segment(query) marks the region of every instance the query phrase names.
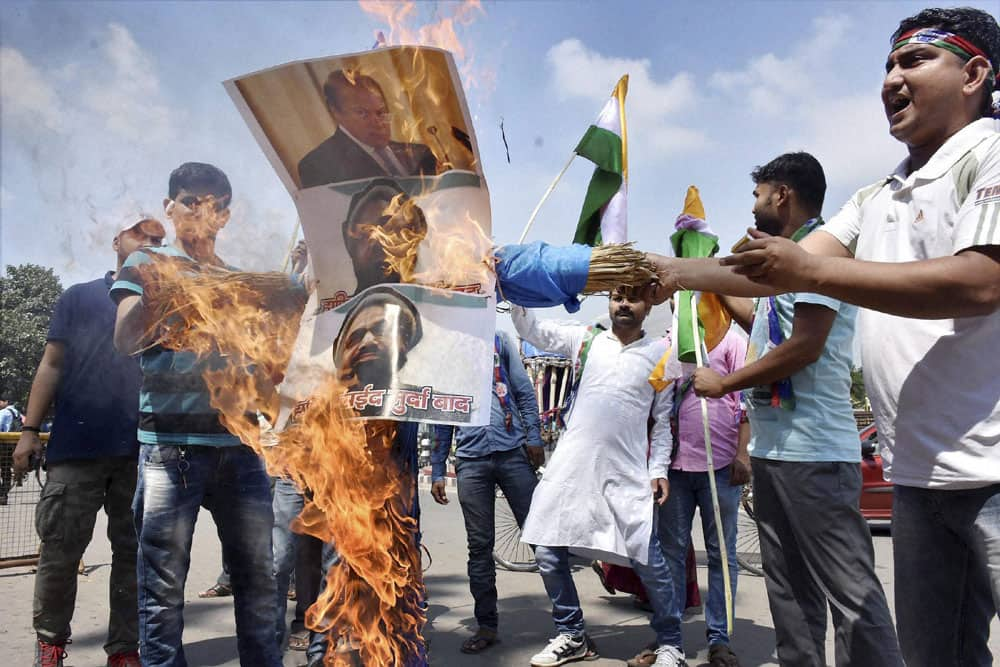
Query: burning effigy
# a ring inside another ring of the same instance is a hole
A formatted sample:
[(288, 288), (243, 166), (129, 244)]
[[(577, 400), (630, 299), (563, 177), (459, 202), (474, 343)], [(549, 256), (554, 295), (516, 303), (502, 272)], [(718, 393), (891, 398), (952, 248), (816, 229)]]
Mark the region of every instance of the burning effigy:
[(489, 421), (496, 305), (498, 298), (525, 306), (562, 305), (574, 311), (579, 293), (605, 292), (620, 284), (647, 284), (655, 273), (642, 254), (625, 245), (552, 247), (542, 243), (493, 248), (488, 194), (471, 120), (451, 54), (431, 47), (398, 47), (290, 64), (230, 80), (224, 84), (297, 207), (309, 255), (309, 272), (294, 278), (284, 273), (252, 274), (212, 268), (194, 273), (184, 262), (156, 261), (144, 266), (145, 302), (152, 315), (147, 339), (165, 347), (225, 356), (227, 364), (204, 378), (224, 426), (263, 457), (271, 474), (287, 478), (310, 495), (292, 528), (335, 546), (338, 562), (327, 571), (325, 589), (306, 617), (310, 627), (327, 633), (339, 649), (327, 652), (326, 664), (426, 665), (422, 628), (425, 622), (416, 477), (416, 423), (484, 425)]

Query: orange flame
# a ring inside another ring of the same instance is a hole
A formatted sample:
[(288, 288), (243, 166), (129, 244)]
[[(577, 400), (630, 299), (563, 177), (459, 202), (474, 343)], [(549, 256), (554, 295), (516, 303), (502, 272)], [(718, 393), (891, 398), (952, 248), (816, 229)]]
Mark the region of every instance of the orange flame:
[[(276, 415), (277, 393), (275, 388), (287, 363), (304, 304), (304, 292), (293, 287), (284, 274), (250, 274), (213, 270), (193, 274), (189, 263), (156, 258), (152, 264), (142, 266), (145, 304), (151, 313), (159, 345), (206, 354), (217, 352), (227, 357), (227, 367), (204, 373), (214, 407), (220, 411), (223, 425), (262, 456), (270, 474), (288, 476), (298, 487), (313, 492), (292, 529), (335, 544), (342, 561), (327, 572), (327, 587), (307, 615), (308, 626), (330, 633), (332, 647), (342, 637), (367, 665), (402, 665), (420, 653), (425, 615), (421, 608), (422, 576), (416, 538), (417, 522), (410, 514), (415, 491), (412, 471), (399, 461), (394, 450), (396, 423), (384, 421), (359, 422), (340, 402), (345, 389), (332, 376), (315, 396), (297, 423), (280, 433), (262, 433), (254, 414)], [(330, 648), (325, 659), (327, 665), (350, 665), (351, 654)]]

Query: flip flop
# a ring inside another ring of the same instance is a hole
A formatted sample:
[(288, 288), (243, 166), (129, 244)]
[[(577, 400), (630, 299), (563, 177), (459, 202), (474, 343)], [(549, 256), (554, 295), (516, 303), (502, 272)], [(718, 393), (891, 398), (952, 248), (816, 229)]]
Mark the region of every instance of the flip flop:
[(210, 598), (227, 597), (233, 595), (232, 587), (224, 584), (217, 584), (197, 594), (199, 598)]
[(480, 628), (468, 639), (461, 646), (461, 652), (467, 654), (477, 654), (487, 649), (499, 641), (496, 632), (491, 630)]

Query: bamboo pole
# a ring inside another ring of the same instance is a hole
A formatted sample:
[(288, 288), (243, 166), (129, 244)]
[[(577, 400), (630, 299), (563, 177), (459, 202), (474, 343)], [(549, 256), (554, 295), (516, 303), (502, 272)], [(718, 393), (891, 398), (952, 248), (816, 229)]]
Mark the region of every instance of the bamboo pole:
[(540, 209), (551, 194), (556, 186), (563, 176), (576, 156), (575, 151), (545, 192), (533, 211), (517, 243), (522, 245)]

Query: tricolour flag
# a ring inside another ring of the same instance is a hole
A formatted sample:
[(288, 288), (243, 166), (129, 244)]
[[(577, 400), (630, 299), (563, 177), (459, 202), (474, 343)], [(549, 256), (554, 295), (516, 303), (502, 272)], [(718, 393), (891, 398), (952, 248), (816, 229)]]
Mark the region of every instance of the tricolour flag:
[(622, 76), (596, 122), (590, 126), (575, 149), (575, 153), (595, 163), (596, 167), (588, 188), (573, 242), (595, 246), (604, 243), (622, 243), (627, 241), (627, 133), (624, 107), (628, 84), (628, 74)]

